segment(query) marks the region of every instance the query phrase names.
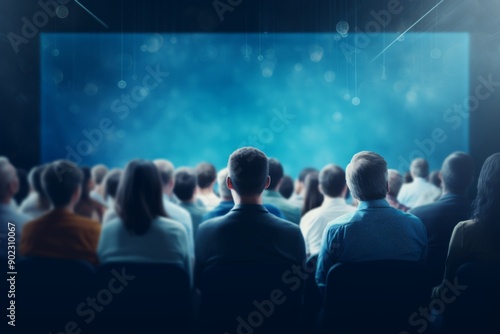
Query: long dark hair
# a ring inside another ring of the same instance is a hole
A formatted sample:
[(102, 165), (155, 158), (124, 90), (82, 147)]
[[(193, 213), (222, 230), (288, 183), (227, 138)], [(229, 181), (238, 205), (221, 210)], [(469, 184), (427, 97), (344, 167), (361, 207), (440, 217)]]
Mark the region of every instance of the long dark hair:
[(305, 189), (304, 202), (302, 208), (302, 217), (309, 211), (320, 206), (323, 201), (323, 196), (319, 190), (319, 172), (311, 172), (306, 176), (305, 181)]
[(142, 160), (134, 160), (128, 163), (122, 176), (118, 187), (115, 205), (115, 209), (118, 215), (122, 220), (125, 227), (131, 234), (142, 235), (146, 233), (149, 229), (153, 220), (159, 216), (167, 217), (163, 204), (161, 180), (157, 169), (153, 162)]
[(496, 233), (496, 237), (500, 237), (500, 153), (496, 153), (487, 158), (482, 167), (478, 181), (477, 191), (477, 195), (473, 205), (474, 209), (473, 217), (475, 221), (493, 231), (492, 236)]

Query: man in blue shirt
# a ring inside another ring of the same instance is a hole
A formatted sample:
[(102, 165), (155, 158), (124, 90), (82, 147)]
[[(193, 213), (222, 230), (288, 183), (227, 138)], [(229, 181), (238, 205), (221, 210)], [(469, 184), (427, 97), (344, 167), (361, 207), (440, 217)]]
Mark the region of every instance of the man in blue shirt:
[(326, 283), (328, 272), (335, 263), (342, 262), (359, 262), (381, 260), (390, 260), (425, 261), (427, 249), (427, 236), (425, 227), (421, 221), (416, 217), (391, 207), (385, 199), (388, 189), (388, 177), (387, 164), (383, 157), (373, 152), (364, 151), (354, 155), (346, 170), (346, 180), (353, 197), (360, 201), (357, 210), (336, 219), (329, 223), (325, 231), (319, 255), (316, 276), (316, 280), (320, 290), (324, 290)]
[[(208, 212), (203, 215), (203, 221), (216, 217), (223, 216), (229, 212), (234, 206), (234, 201), (231, 192), (227, 187), (226, 180), (228, 176), (228, 172), (227, 167), (218, 172), (217, 179), (218, 187), (221, 200), (219, 204), (215, 208)], [(272, 205), (268, 204), (262, 205), (271, 213), (279, 218), (285, 219), (283, 213), (276, 207)]]

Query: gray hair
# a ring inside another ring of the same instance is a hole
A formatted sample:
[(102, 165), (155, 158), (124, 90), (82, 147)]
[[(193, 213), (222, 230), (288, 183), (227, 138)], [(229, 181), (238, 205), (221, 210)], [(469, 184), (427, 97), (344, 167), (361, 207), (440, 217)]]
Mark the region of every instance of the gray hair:
[(164, 186), (171, 182), (170, 181), (174, 180), (174, 166), (170, 161), (163, 159), (158, 159), (153, 161), (153, 162), (156, 166), (159, 172), (163, 187)]
[(429, 174), (429, 167), (428, 163), (425, 159), (421, 158), (418, 158), (413, 160), (410, 167), (410, 171), (413, 177), (416, 177), (427, 178)]
[(7, 191), (10, 184), (16, 179), (17, 175), (16, 171), (14, 167), (6, 157), (0, 157), (0, 199), (4, 199), (7, 195)]
[(346, 178), (347, 184), (354, 197), (362, 201), (376, 200), (385, 198), (387, 191), (387, 183), (388, 177), (387, 164), (384, 158), (375, 152), (363, 151), (354, 155), (346, 169)]
[(389, 194), (395, 197), (397, 197), (403, 184), (403, 178), (401, 174), (397, 170), (393, 169), (388, 169), (388, 174)]
[(232, 194), (230, 190), (227, 186), (226, 181), (229, 174), (228, 169), (224, 168), (218, 172), (217, 176), (217, 180), (219, 192), (221, 198), (232, 198)]

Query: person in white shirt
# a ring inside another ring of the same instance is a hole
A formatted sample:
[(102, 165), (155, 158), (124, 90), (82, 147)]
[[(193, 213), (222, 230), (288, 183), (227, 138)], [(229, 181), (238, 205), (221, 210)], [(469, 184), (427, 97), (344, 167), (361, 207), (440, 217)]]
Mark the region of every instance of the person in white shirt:
[(198, 186), (197, 197), (204, 205), (207, 210), (209, 211), (215, 208), (219, 204), (221, 200), (214, 192), (213, 188), (217, 178), (217, 172), (215, 167), (211, 163), (203, 162), (198, 164), (195, 169), (196, 173)]
[(329, 164), (322, 169), (319, 175), (319, 190), (325, 196), (321, 206), (306, 213), (302, 218), (300, 222), (300, 228), (304, 237), (306, 246), (306, 252), (308, 256), (314, 255), (319, 253), (324, 231), (329, 222), (347, 213), (354, 211), (355, 207), (348, 205), (345, 200), (347, 190), (345, 172), (341, 167), (333, 164)]
[(173, 196), (173, 189), (175, 185), (174, 166), (169, 160), (159, 159), (154, 161), (155, 164), (159, 172), (162, 185), (163, 201), (164, 207), (169, 217), (185, 226), (186, 230), (188, 231), (189, 247), (193, 261), (194, 259), (194, 242), (193, 225), (190, 213), (189, 212), (172, 201)]
[(190, 276), (192, 271), (192, 264), (190, 260), (188, 234), (186, 228), (181, 224), (167, 217), (163, 204), (160, 176), (156, 167), (152, 162), (141, 160), (133, 160), (128, 164), (118, 187), (115, 206), (116, 212), (118, 217), (103, 225), (97, 249), (97, 253), (100, 263), (121, 262), (162, 263), (179, 264)]
[(413, 179), (413, 182), (405, 184), (402, 187), (397, 198), (400, 203), (407, 207), (412, 208), (432, 203), (438, 199), (441, 194), (441, 190), (426, 180), (428, 179), (429, 173), (429, 166), (427, 161), (422, 158), (417, 158), (412, 161), (410, 168), (410, 172)]
[(43, 165), (32, 167), (28, 176), (28, 180), (30, 187), (30, 193), (24, 200), (19, 207), (19, 212), (27, 215), (33, 218), (37, 218), (49, 211), (51, 206), (50, 202), (43, 189), (42, 184), (41, 176), (46, 167), (47, 166)]
[(114, 205), (117, 191), (118, 187), (123, 171), (120, 169), (113, 169), (108, 172), (103, 182), (104, 186), (104, 199), (106, 203), (107, 208), (102, 221), (102, 225), (106, 223), (117, 217), (116, 210), (115, 212)]
[(108, 205), (107, 204), (104, 197), (105, 195), (105, 186), (104, 181), (108, 172), (108, 168), (103, 164), (99, 164), (94, 166), (91, 170), (91, 174), (92, 180), (94, 184), (94, 187), (90, 193), (90, 197), (96, 201), (104, 205)]

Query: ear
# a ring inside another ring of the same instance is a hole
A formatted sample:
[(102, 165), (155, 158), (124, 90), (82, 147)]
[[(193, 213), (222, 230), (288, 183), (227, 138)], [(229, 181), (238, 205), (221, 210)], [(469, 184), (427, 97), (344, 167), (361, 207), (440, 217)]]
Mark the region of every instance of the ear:
[(226, 186), (229, 188), (227, 189), (234, 190), (234, 188), (231, 178), (228, 176), (226, 179)]
[(267, 189), (269, 186), (271, 182), (271, 178), (268, 174), (264, 189)]

